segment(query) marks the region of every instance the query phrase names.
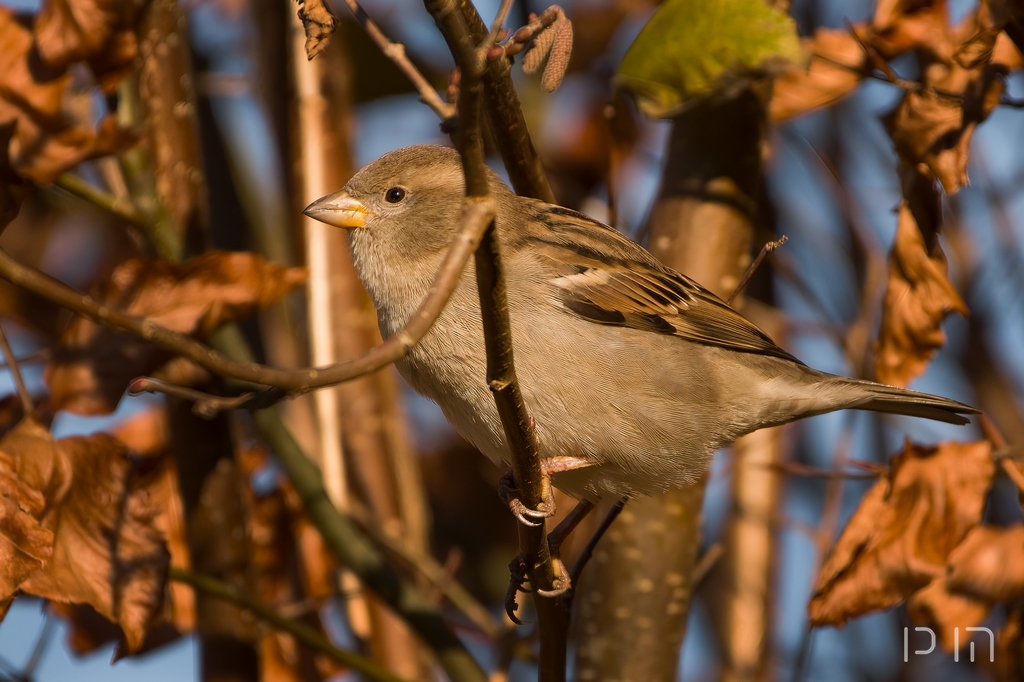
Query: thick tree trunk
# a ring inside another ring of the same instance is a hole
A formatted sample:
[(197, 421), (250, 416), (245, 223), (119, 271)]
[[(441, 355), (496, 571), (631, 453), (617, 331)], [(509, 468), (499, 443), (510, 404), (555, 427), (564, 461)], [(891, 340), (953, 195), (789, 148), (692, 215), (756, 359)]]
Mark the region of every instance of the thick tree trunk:
[[(674, 680), (694, 586), (692, 577), (701, 544), (700, 517), (705, 481), (655, 497), (631, 501), (599, 547), (580, 585), (580, 642), (577, 661), (577, 680)], [(765, 116), (760, 98), (749, 92), (731, 102), (699, 104), (675, 119), (661, 189), (650, 218), (647, 248), (664, 263), (689, 275), (722, 297), (730, 294), (749, 261), (756, 193), (759, 185)]]

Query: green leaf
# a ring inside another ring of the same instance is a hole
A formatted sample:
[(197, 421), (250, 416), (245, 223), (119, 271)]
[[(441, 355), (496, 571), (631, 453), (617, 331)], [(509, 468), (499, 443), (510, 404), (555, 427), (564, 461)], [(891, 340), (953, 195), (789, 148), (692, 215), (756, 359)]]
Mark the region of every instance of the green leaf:
[(667, 0), (655, 13), (624, 56), (614, 82), (633, 94), (641, 111), (654, 118), (670, 117), (680, 112), (692, 98), (716, 94), (727, 95), (748, 84), (753, 79), (802, 61), (801, 46), (794, 22), (788, 14), (770, 7), (761, 0)]

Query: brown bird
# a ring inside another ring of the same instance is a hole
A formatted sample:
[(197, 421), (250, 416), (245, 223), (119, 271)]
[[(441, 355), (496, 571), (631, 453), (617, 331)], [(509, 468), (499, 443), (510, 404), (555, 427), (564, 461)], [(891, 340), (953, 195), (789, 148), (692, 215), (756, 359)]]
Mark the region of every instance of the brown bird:
[[(706, 469), (715, 450), (754, 430), (840, 409), (875, 410), (965, 425), (974, 408), (946, 398), (815, 371), (776, 345), (766, 334), (698, 283), (658, 262), (651, 254), (613, 229), (581, 213), (513, 194), (492, 172), (489, 185), (497, 204), (495, 226), (506, 271), (509, 310), (518, 378), (540, 442), (543, 468), (559, 488), (583, 498), (646, 495), (695, 481)], [(464, 189), (462, 165), (454, 149), (416, 145), (387, 154), (359, 171), (342, 190), (312, 203), (304, 213), (325, 223), (347, 228), (356, 267), (377, 308), (381, 331), (386, 338), (402, 328), (427, 293), (459, 223)], [(396, 367), (415, 390), (436, 402), (455, 429), (495, 463), (508, 462), (509, 452), (499, 417), (485, 378), (485, 351), (473, 261), (434, 326)]]

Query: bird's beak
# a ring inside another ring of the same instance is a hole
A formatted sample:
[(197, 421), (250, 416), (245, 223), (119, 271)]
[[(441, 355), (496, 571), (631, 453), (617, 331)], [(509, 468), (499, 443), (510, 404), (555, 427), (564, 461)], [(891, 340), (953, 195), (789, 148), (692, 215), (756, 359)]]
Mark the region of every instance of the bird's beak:
[(311, 218), (333, 226), (345, 228), (360, 228), (365, 225), (368, 209), (363, 203), (352, 197), (344, 191), (339, 191), (316, 200), (304, 209), (303, 213)]

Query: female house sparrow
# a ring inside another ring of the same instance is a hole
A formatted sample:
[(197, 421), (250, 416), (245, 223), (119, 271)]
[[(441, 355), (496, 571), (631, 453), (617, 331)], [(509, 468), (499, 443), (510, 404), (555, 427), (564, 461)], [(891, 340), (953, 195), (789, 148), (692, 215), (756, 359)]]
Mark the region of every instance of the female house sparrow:
[[(492, 172), (489, 183), (497, 204), (495, 223), (506, 271), (509, 312), (518, 374), (524, 399), (535, 421), (545, 468), (561, 490), (589, 499), (650, 494), (694, 481), (705, 471), (715, 450), (754, 430), (844, 408), (875, 410), (964, 424), (975, 409), (953, 400), (816, 371), (777, 346), (767, 335), (698, 283), (656, 261), (648, 252), (613, 229), (575, 211), (513, 194)], [(375, 304), (383, 336), (390, 337), (404, 325), (428, 291), (459, 222), (464, 190), (463, 170), (456, 150), (434, 146), (414, 146), (391, 152), (359, 171), (340, 192), (322, 198), (305, 209), (306, 214), (325, 223), (347, 228), (355, 265)], [(436, 402), (455, 429), (495, 463), (509, 460), (503, 429), (485, 378), (485, 351), (473, 260), (431, 331), (396, 366), (414, 390)]]

